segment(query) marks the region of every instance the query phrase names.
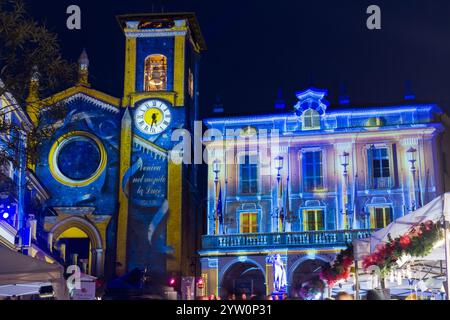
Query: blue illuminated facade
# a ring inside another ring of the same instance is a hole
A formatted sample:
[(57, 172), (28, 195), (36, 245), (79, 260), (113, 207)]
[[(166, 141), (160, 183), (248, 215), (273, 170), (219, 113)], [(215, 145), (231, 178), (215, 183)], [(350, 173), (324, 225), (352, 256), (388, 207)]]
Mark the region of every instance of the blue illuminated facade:
[[(208, 234), (203, 237), (202, 258), (202, 274), (208, 284), (206, 288), (208, 294), (250, 293), (262, 295), (272, 293), (273, 270), (268, 258), (279, 253), (287, 268), (288, 290), (291, 296), (297, 296), (301, 285), (318, 274), (322, 265), (333, 260), (337, 252), (353, 239), (367, 237), (374, 230), (384, 227), (392, 221), (427, 203), (450, 188), (446, 145), (448, 141), (447, 128), (448, 118), (437, 105), (408, 103), (396, 106), (332, 108), (326, 100), (327, 91), (311, 88), (297, 94), (298, 102), (289, 113), (206, 119), (204, 123), (208, 129), (216, 129), (215, 138), (204, 138), (210, 161), (208, 179), (208, 209), (207, 214)], [(268, 148), (262, 148), (265, 140), (259, 140), (264, 132), (279, 132), (276, 139), (269, 138)], [(222, 133), (225, 143), (217, 142), (217, 132)], [(222, 207), (217, 208), (218, 195), (220, 190)], [(241, 276), (244, 270), (250, 270), (251, 276)]]
[[(195, 15), (191, 13), (119, 15), (117, 19), (125, 40), (124, 71), (125, 77), (123, 95), (118, 98), (91, 88), (89, 81), (89, 58), (84, 50), (78, 61), (78, 82), (72, 87), (40, 100), (38, 110), (29, 110), (32, 121), (55, 128), (54, 134), (40, 144), (39, 156), (35, 164), (36, 175), (45, 185), (51, 196), (45, 203), (46, 212), (43, 222), (48, 250), (61, 258), (65, 265), (78, 264), (84, 273), (108, 279), (124, 276), (130, 272), (147, 270), (159, 285), (167, 285), (167, 279), (176, 277), (178, 286), (182, 277), (193, 277), (197, 271), (191, 269), (191, 262), (196, 259), (196, 238), (189, 233), (198, 221), (195, 203), (188, 200), (189, 196), (198, 196), (197, 169), (169, 161), (169, 154), (175, 144), (170, 137), (176, 129), (190, 131), (198, 117), (198, 95), (199, 57), (205, 46)], [(55, 119), (53, 109), (60, 106), (66, 110), (63, 119)]]
[[(0, 108), (3, 114), (2, 123), (11, 128), (0, 135), (0, 143), (2, 150), (2, 157), (4, 161), (0, 168), (0, 244), (18, 252), (52, 263), (59, 260), (47, 248), (44, 230), (45, 202), (50, 198), (50, 194), (41, 181), (36, 175), (34, 170), (28, 166), (26, 149), (27, 135), (32, 129), (34, 125), (23, 108), (10, 93), (6, 92), (0, 97)], [(0, 81), (0, 87), (4, 84)]]

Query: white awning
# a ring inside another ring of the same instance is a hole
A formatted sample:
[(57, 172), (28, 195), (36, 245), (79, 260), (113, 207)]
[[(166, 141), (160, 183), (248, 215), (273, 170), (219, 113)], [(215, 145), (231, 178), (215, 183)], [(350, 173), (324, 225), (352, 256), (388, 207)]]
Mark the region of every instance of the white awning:
[(0, 245), (0, 286), (1, 286), (36, 283), (51, 283), (55, 292), (56, 298), (63, 300), (68, 298), (64, 276), (64, 268), (58, 264), (51, 264), (19, 253)]

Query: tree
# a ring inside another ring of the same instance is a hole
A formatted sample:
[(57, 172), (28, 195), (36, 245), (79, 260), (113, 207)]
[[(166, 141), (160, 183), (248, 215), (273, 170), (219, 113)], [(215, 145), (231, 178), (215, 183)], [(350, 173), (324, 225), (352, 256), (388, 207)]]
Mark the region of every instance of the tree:
[[(57, 35), (30, 17), (22, 0), (0, 0), (0, 97), (9, 94), (15, 99), (10, 99), (0, 107), (0, 141), (3, 145), (0, 149), (0, 166), (7, 162), (12, 162), (15, 166), (20, 165), (16, 156), (20, 144), (10, 138), (12, 134), (21, 141), (30, 162), (35, 163), (39, 146), (42, 141), (52, 136), (56, 128), (41, 121), (39, 110), (43, 108), (51, 108), (51, 112), (45, 113), (53, 115), (52, 123), (57, 123), (57, 120), (65, 118), (66, 110), (64, 104), (60, 103), (56, 104), (48, 101), (45, 107), (39, 98), (42, 95), (48, 95), (74, 82), (76, 71), (76, 65), (65, 60), (61, 55)], [(8, 121), (8, 114), (19, 109), (26, 109), (29, 115), (34, 114), (34, 126), (28, 127)]]

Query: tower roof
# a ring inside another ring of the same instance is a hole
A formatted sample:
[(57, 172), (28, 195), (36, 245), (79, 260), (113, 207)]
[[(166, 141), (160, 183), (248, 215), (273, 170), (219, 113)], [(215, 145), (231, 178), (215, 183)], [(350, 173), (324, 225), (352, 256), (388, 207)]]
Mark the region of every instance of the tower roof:
[(152, 13), (130, 14), (121, 15), (115, 16), (122, 30), (126, 28), (126, 21), (139, 21), (142, 25), (142, 23), (147, 22), (158, 20), (173, 20), (184, 19), (188, 20), (189, 28), (192, 34), (193, 39), (197, 43), (201, 50), (207, 50), (206, 43), (204, 39), (197, 19), (195, 13), (191, 12), (169, 13)]

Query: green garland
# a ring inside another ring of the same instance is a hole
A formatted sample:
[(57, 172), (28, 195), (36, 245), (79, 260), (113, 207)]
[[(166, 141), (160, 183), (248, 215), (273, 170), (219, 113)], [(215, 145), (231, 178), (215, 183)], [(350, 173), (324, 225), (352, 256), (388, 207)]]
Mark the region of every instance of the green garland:
[(407, 255), (414, 257), (424, 257), (431, 253), (435, 244), (443, 237), (442, 227), (440, 222), (436, 223), (428, 221), (412, 229), (408, 234), (392, 239), (390, 235), (388, 235), (388, 243), (379, 245), (374, 253), (364, 258), (363, 263), (363, 267), (366, 269), (371, 266), (377, 266), (380, 270), (382, 275), (387, 275), (395, 266), (400, 257)]

